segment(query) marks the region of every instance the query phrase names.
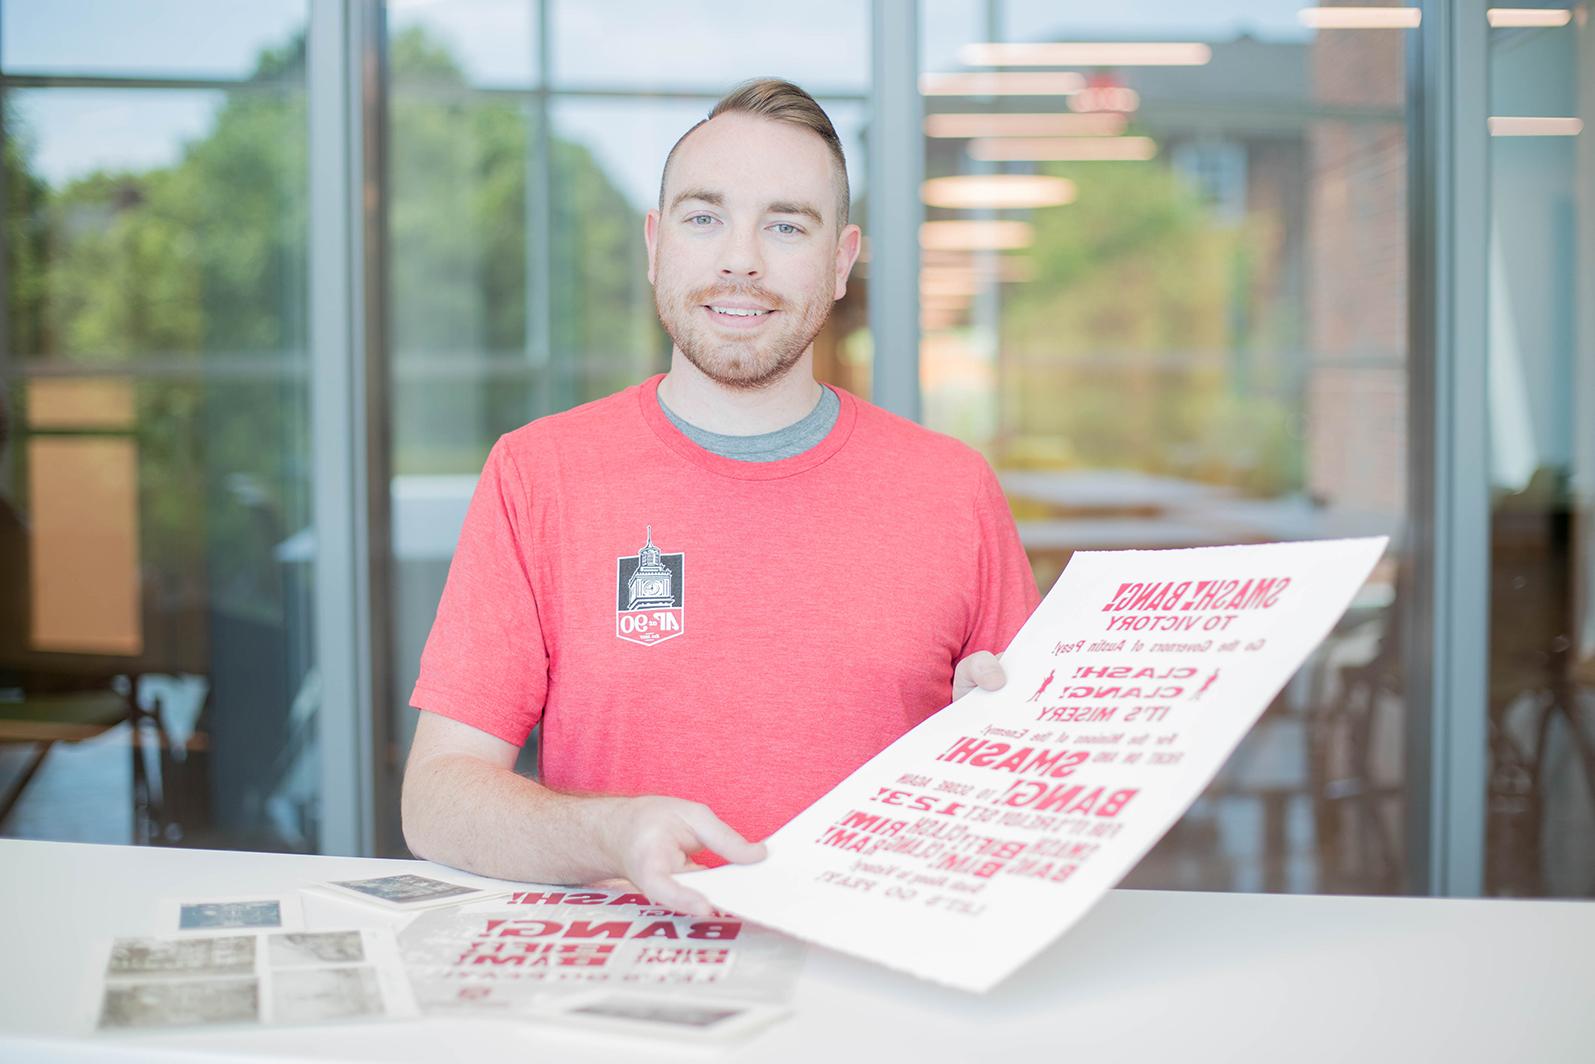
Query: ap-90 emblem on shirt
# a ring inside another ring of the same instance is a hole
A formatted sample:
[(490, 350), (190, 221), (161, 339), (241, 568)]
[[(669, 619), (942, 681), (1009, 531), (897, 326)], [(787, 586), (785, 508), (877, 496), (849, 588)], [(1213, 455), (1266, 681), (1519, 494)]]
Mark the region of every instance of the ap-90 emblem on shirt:
[(684, 630), (684, 553), (666, 554), (653, 544), (651, 525), (647, 529), (645, 543), (636, 555), (617, 558), (617, 602), (616, 635), (621, 639), (644, 645), (651, 645), (682, 634)]

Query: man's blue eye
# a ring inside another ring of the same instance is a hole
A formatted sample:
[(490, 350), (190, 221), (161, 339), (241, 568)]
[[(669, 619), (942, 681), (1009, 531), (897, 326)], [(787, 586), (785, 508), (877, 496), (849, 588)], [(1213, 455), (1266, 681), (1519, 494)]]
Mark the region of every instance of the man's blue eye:
[(712, 216), (704, 214), (700, 214), (689, 217), (689, 223), (695, 223), (701, 221), (713, 221)]
[(797, 227), (789, 223), (776, 223), (775, 228), (783, 233), (781, 235), (795, 234), (801, 231)]

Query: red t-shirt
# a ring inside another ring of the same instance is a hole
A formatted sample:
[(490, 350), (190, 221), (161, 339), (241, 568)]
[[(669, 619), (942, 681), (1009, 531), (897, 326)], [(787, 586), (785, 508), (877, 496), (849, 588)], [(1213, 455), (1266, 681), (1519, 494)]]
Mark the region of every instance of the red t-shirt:
[(764, 838), (905, 732), (950, 701), (954, 663), (976, 650), (1002, 651), (1040, 598), (997, 480), (977, 451), (840, 391), (840, 412), (830, 434), (803, 454), (771, 462), (741, 462), (708, 452), (683, 435), (659, 409), (656, 377), (607, 398), (532, 422), (496, 442), (476, 488), (421, 665), (411, 703), (519, 745), (541, 719), (541, 781), (562, 793), (663, 794), (703, 802), (748, 839)]

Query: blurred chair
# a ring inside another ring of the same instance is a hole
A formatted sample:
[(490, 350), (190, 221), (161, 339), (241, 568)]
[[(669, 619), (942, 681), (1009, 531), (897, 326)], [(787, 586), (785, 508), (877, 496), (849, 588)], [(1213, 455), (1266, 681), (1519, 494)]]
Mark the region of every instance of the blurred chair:
[[(1390, 809), (1402, 797), (1402, 786), (1379, 779), (1376, 740), (1382, 726), (1393, 726), (1385, 715), (1404, 711), (1402, 638), (1409, 592), (1403, 566), (1395, 576), (1396, 593), (1390, 605), (1371, 615), (1351, 608), (1326, 641), (1322, 666), (1312, 672), (1309, 697), (1308, 764), (1320, 861), (1319, 890), (1328, 893), (1395, 893), (1401, 889), (1404, 874)], [(1374, 652), (1364, 661), (1336, 665), (1331, 661), (1336, 647), (1373, 638)]]
[[(129, 798), (134, 842), (158, 842), (167, 832), (163, 769), (170, 759), (160, 700), (139, 700), (140, 677), (169, 666), (141, 636), (128, 653), (86, 646), (39, 645), (33, 598), (40, 583), (39, 560), (34, 546), (42, 531), (28, 526), (9, 501), (0, 496), (0, 578), (6, 594), (0, 596), (0, 745), (32, 745), (32, 752), (0, 798), (0, 825), (5, 821), (39, 773), (55, 743), (82, 743), (126, 722), (131, 755), (132, 792)], [(151, 625), (152, 602), (141, 602), (140, 632), (159, 625)], [(90, 601), (99, 584), (92, 580), (74, 591)], [(70, 576), (70, 567), (56, 564), (58, 578)], [(137, 588), (141, 582), (136, 571), (125, 578)], [(54, 590), (63, 586), (59, 578), (50, 585)], [(53, 528), (47, 520), (44, 534)]]
[(150, 787), (138, 746), (139, 725), (146, 718), (153, 719), (158, 729), (158, 717), (139, 708), (130, 693), (124, 695), (107, 685), (103, 688), (61, 693), (24, 695), (14, 699), (0, 699), (0, 744), (32, 744), (35, 749), (18, 778), (12, 782), (0, 799), (0, 824), (4, 823), (42, 766), (50, 751), (57, 742), (73, 743), (96, 737), (126, 720), (133, 724), (134, 758), (134, 788), (149, 802)]
[[(1529, 896), (1595, 892), (1595, 883), (1552, 885), (1548, 879), (1553, 862), (1548, 845), (1545, 829), (1547, 818), (1580, 793), (1595, 811), (1595, 724), (1581, 711), (1579, 674), (1575, 666), (1572, 579), (1572, 513), (1563, 476), (1541, 468), (1522, 491), (1498, 497), (1493, 515), (1490, 583), (1489, 770), (1487, 818), (1487, 888), (1490, 893)], [(1572, 768), (1582, 775), (1584, 783), (1550, 795), (1550, 763), (1558, 748), (1552, 732), (1565, 736)]]

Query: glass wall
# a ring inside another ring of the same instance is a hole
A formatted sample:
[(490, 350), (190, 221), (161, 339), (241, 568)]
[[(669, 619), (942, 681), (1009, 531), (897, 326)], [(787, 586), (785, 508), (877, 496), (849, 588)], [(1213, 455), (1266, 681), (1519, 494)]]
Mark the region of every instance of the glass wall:
[[(608, 395), (667, 368), (670, 344), (655, 315), (642, 235), (644, 213), (657, 203), (662, 164), (671, 147), (734, 83), (772, 73), (801, 83), (825, 105), (843, 139), (851, 181), (853, 218), (866, 226), (870, 11), (868, 4), (829, 0), (798, 9), (682, 3), (485, 0), (424, 4), (388, 3), (387, 255), (380, 267), (386, 285), (391, 379), (391, 649), (389, 738), (379, 760), (378, 849), (402, 854), (396, 797), (415, 716), (407, 703), (475, 477), (496, 437), (540, 416)], [(868, 397), (870, 386), (867, 261), (816, 343), (816, 373), (824, 380)], [(526, 771), (535, 767), (535, 741), (520, 762)]]
[(1595, 896), (1595, 548), (1595, 241), (1595, 146), (1588, 127), (1595, 116), (1595, 35), (1587, 5), (1547, 7), (1503, 7), (1490, 12), (1488, 334), (1491, 521), (1486, 892), (1504, 895)]
[(926, 113), (921, 366), (926, 423), (980, 447), (998, 470), (1043, 590), (1078, 549), (1155, 548), (1388, 533), (1394, 545), (1340, 625), (1272, 706), (1197, 804), (1131, 876), (1128, 885), (1229, 890), (1394, 892), (1403, 889), (1404, 681), (1400, 648), (1407, 506), (1406, 29), (1371, 25), (1327, 28), (1296, 0), (1119, 6), (1050, 0), (951, 0), (923, 5), (922, 84)]
[[(1404, 890), (1405, 817), (1427, 815), (1428, 753), (1410, 761), (1408, 658), (1431, 618), (1409, 513), (1431, 487), (1406, 421), (1449, 400), (1410, 391), (1435, 353), (1409, 349), (1408, 297), (1450, 280), (1407, 275), (1409, 218), (1446, 177), (1409, 164), (1409, 118), (1437, 102), (1408, 98), (1408, 55), (1425, 10), (1398, 2), (926, 0), (917, 3), (924, 126), (919, 349), (874, 350), (868, 325), (870, 257), (904, 252), (870, 243), (868, 135), (879, 89), (873, 82), (872, 3), (818, 0), (800, 9), (620, 0), (387, 0), (372, 35), (357, 17), (307, 89), (308, 0), (220, 6), (191, 0), (0, 0), (0, 833), (300, 850), (330, 845), (316, 729), (343, 737), (355, 708), (320, 709), (320, 689), (373, 689), (375, 849), (402, 854), (396, 796), (415, 714), (405, 704), (476, 475), (493, 440), (533, 418), (607, 395), (666, 368), (669, 347), (646, 283), (642, 229), (668, 148), (738, 79), (776, 73), (813, 90), (842, 131), (866, 252), (816, 351), (819, 376), (867, 398), (877, 366), (919, 373), (925, 423), (980, 447), (1000, 474), (1043, 589), (1076, 551), (1388, 533), (1393, 547), (1335, 632), (1271, 707), (1210, 789), (1130, 879), (1131, 886), (1386, 892)], [(1489, 221), (1458, 259), (1488, 248), (1488, 470), (1491, 493), (1488, 587), (1489, 667), (1487, 768), (1454, 768), (1485, 801), (1484, 889), (1503, 895), (1595, 894), (1595, 553), (1590, 502), (1595, 466), (1595, 252), (1594, 31), (1586, 2), (1491, 8), (1488, 69), (1449, 72), (1489, 86)], [(320, 587), (373, 633), (372, 659), (317, 663), (311, 622), (316, 534), (310, 486), (349, 455), (314, 454), (309, 443), (313, 373), (347, 373), (380, 426), (367, 463), (373, 498), (348, 500), (344, 523), (374, 512), (372, 597)], [(308, 113), (377, 116), (360, 150), (316, 180), (317, 208), (361, 194), (378, 219), (350, 277), (356, 297), (331, 320), (310, 314), (311, 190)], [(350, 348), (309, 359), (311, 320), (318, 336), (367, 333), (374, 359)], [(328, 104), (324, 83), (366, 96)]]
[(4, 252), (0, 384), (0, 765), (5, 793), (0, 828), (6, 835), (313, 851), (319, 825), (309, 619), (306, 303), (307, 156), (304, 0), (271, 0), (223, 9), (197, 0), (5, 0), (0, 6), (0, 101), (3, 117)]

